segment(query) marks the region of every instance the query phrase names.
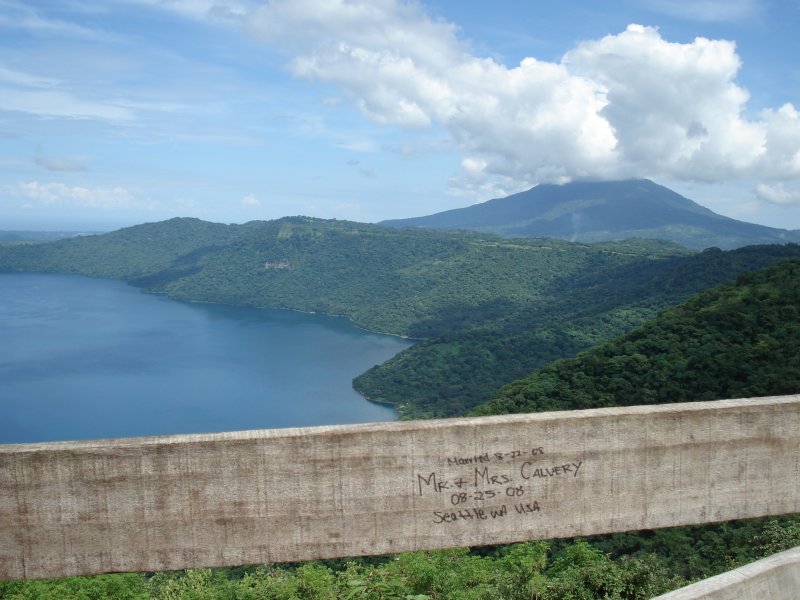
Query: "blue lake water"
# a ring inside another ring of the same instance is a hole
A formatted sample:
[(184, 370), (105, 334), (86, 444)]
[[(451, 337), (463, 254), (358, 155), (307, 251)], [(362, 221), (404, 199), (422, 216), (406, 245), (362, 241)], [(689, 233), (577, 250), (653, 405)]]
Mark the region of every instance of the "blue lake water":
[(286, 311), (175, 302), (165, 297), (145, 294), (123, 282), (68, 275), (0, 274), (0, 443), (68, 440), (382, 421), (397, 418), (393, 409), (366, 401), (352, 389), (351, 379), (366, 369), (384, 361), (410, 345), (408, 340), (362, 331), (343, 318)]

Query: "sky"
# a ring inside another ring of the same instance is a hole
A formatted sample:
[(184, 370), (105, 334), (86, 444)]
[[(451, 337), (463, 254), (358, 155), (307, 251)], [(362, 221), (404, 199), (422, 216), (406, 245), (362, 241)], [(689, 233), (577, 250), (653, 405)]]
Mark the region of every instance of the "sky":
[(541, 183), (650, 178), (726, 216), (775, 227), (800, 228), (800, 0), (538, 0), (498, 2), (374, 0), (0, 0), (0, 230), (105, 230), (182, 216), (227, 223), (301, 215), (369, 222), (429, 214), (519, 192)]

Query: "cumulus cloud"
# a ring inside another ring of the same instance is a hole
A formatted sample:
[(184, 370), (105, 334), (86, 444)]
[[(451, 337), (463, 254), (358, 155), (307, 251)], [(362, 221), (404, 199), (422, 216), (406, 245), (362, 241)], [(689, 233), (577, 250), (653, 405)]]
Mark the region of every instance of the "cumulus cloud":
[[(269, 2), (252, 13), (248, 21), (253, 34), (294, 54), (288, 66), (297, 77), (341, 86), (370, 120), (410, 128), (443, 127), (465, 155), (459, 184), (485, 189), (489, 179), (492, 189), (510, 191), (542, 182), (559, 182), (577, 178), (610, 178), (648, 176), (711, 181), (750, 176), (800, 177), (800, 128), (794, 106), (764, 111), (758, 120), (743, 116), (749, 93), (735, 82), (741, 63), (733, 42), (700, 38), (686, 44), (666, 41), (657, 29), (633, 24), (619, 34), (580, 43), (557, 63), (528, 58), (512, 68), (472, 54), (452, 24), (430, 18), (419, 5), (386, 0), (364, 2), (294, 0)], [(710, 16), (713, 3), (703, 3)], [(740, 2), (740, 10), (747, 10), (750, 3)]]
[(126, 208), (137, 204), (135, 199), (129, 191), (123, 187), (105, 188), (90, 188), (78, 186), (69, 186), (59, 182), (42, 183), (35, 181), (21, 182), (9, 189), (10, 194), (23, 197), (40, 205), (81, 208), (97, 208), (101, 209)]
[(689, 179), (711, 181), (753, 173), (771, 166), (776, 153), (772, 152), (769, 160), (764, 160), (770, 148), (765, 123), (745, 120), (741, 114), (749, 94), (734, 82), (741, 64), (732, 42), (698, 38), (689, 45), (666, 42), (656, 29), (632, 24), (625, 32), (581, 44), (564, 57), (564, 64), (588, 77), (603, 89), (606, 103), (598, 113), (610, 126), (616, 139), (615, 166), (628, 173), (654, 173)]
[(800, 206), (800, 190), (796, 189), (793, 190), (787, 189), (781, 184), (770, 185), (766, 184), (759, 184), (756, 188), (755, 192), (757, 197), (770, 203), (783, 206)]
[(795, 178), (800, 172), (800, 113), (792, 104), (788, 103), (776, 110), (770, 109), (763, 110), (761, 114), (770, 150), (765, 158), (770, 163), (765, 166), (765, 175), (780, 178)]
[[(413, 130), (441, 128), (463, 155), (461, 175), (453, 179), (454, 184), (477, 193), (510, 193), (539, 183), (588, 178), (658, 177), (709, 182), (755, 177), (773, 181), (800, 178), (800, 122), (794, 105), (764, 110), (755, 117), (747, 110), (748, 92), (736, 82), (741, 63), (734, 42), (699, 37), (687, 44), (666, 41), (657, 28), (633, 24), (620, 33), (579, 43), (556, 63), (530, 57), (511, 67), (477, 54), (460, 38), (457, 26), (428, 15), (420, 3), (397, 0), (272, 0), (254, 8), (240, 2), (225, 2), (254, 36), (291, 54), (288, 67), (295, 77), (337, 86), (371, 121)], [(755, 0), (701, 0), (691, 5), (687, 18), (719, 21), (723, 5), (741, 18), (755, 11)], [(186, 14), (207, 12), (212, 0), (170, 1)], [(650, 7), (665, 11), (676, 10), (677, 0), (651, 0)]]

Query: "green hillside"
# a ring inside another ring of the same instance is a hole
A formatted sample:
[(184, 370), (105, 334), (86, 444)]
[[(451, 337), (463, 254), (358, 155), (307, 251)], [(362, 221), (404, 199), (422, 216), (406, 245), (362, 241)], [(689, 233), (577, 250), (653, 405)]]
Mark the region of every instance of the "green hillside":
[(190, 261), (193, 253), (210, 250), (230, 242), (236, 238), (239, 227), (205, 222), (198, 219), (178, 218), (167, 221), (140, 225), (104, 234), (67, 238), (48, 243), (0, 247), (0, 272), (26, 271), (80, 273), (88, 276), (129, 280), (180, 265), (182, 261)]
[(627, 264), (586, 269), (547, 288), (537, 300), (529, 303), (496, 307), (503, 318), (480, 320), (423, 341), (355, 379), (355, 388), (369, 397), (398, 404), (407, 417), (436, 417), (460, 415), (492, 397), (500, 387), (558, 359), (571, 356), (629, 331), (655, 316), (659, 311), (674, 305), (705, 289), (729, 281), (742, 274), (788, 259), (800, 259), (800, 246), (783, 246), (754, 246), (727, 252), (711, 250), (690, 256), (631, 261)]
[(345, 315), (364, 328), (413, 337), (427, 337), (465, 326), (476, 320), (495, 319), (497, 302), (515, 306), (536, 301), (548, 289), (566, 278), (599, 268), (611, 268), (633, 262), (686, 253), (677, 247), (644, 244), (622, 251), (549, 240), (504, 240), (490, 236), (422, 231), (402, 231), (364, 224), (295, 217), (243, 225), (219, 225), (192, 219), (178, 219), (124, 229), (104, 235), (63, 240), (49, 244), (0, 248), (0, 271), (54, 271), (123, 279), (152, 292), (165, 293), (176, 299), (277, 307)]
[(295, 217), (227, 226), (193, 219), (176, 219), (137, 226), (102, 235), (65, 239), (50, 243), (0, 247), (0, 271), (64, 272), (123, 279), (146, 290), (181, 300), (283, 308), (346, 315), (358, 325), (371, 330), (418, 338), (423, 341), (354, 380), (355, 388), (369, 398), (398, 405), (405, 417), (428, 417), (461, 415), (492, 397), (499, 387), (559, 358), (567, 357), (633, 329), (661, 310), (711, 286), (733, 279), (739, 274), (800, 255), (798, 245), (749, 247), (730, 252), (712, 250), (695, 254), (667, 242), (636, 240), (588, 245), (550, 239), (504, 239), (489, 235), (391, 228), (348, 222)]
[(573, 359), (561, 360), (503, 388), (491, 401), (478, 407), (473, 413), (480, 415), (579, 409), (609, 406), (652, 404), (800, 393), (800, 261), (790, 261), (739, 277), (735, 282), (712, 289), (660, 314), (656, 318), (624, 336), (590, 350)]

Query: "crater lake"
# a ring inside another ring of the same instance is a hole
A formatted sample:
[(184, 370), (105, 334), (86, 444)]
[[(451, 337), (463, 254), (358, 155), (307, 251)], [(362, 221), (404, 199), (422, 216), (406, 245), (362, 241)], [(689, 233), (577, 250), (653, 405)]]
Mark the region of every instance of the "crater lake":
[(2, 274), (0, 284), (0, 443), (37, 442), (351, 423), (391, 420), (397, 417), (394, 409), (367, 401), (351, 388), (352, 378), (411, 345), (409, 340), (363, 331), (344, 318), (280, 310), (183, 303), (161, 296), (146, 294), (124, 282), (56, 274)]

